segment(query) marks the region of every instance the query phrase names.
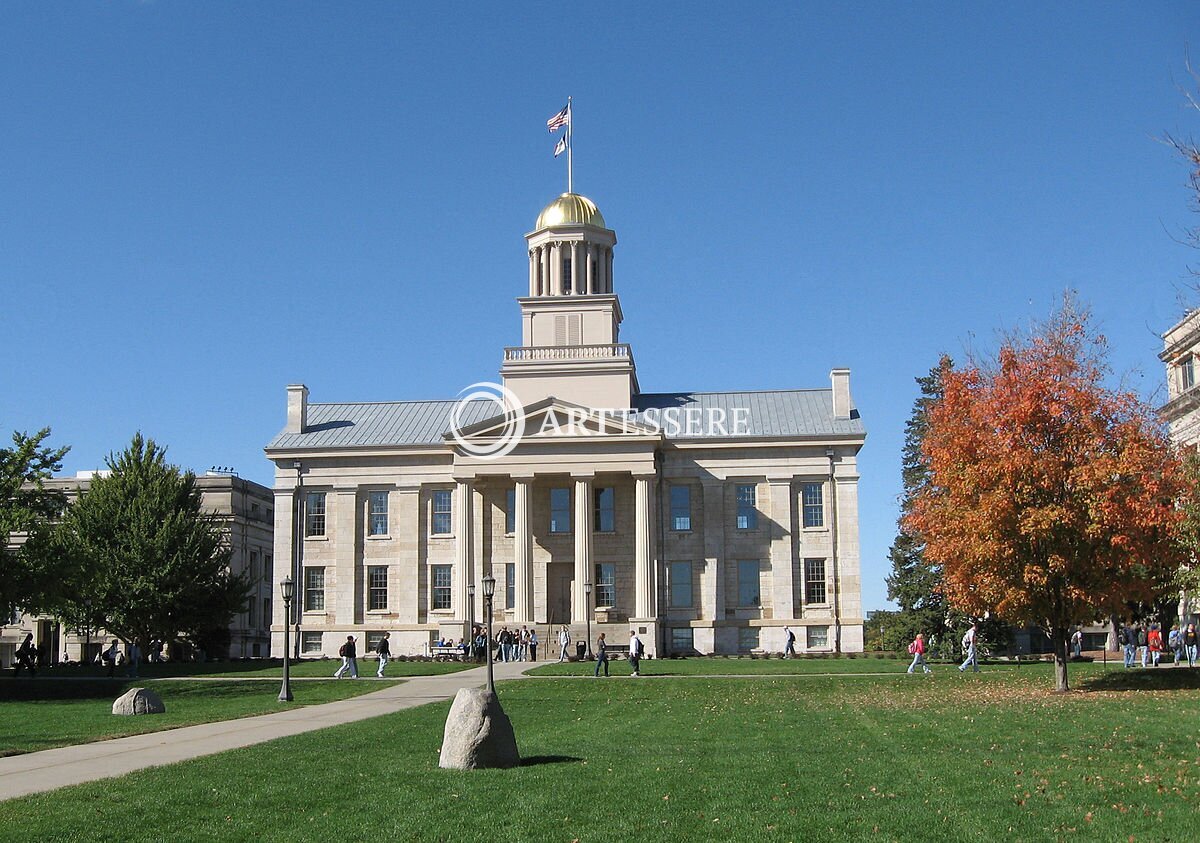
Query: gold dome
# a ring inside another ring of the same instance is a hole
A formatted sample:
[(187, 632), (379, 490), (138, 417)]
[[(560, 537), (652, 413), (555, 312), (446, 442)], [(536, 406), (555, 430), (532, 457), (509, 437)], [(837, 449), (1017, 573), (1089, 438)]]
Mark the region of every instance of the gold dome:
[(607, 228), (604, 219), (594, 202), (584, 196), (573, 193), (564, 193), (546, 206), (538, 216), (534, 230), (540, 230), (547, 227), (563, 225), (586, 225), (601, 228)]

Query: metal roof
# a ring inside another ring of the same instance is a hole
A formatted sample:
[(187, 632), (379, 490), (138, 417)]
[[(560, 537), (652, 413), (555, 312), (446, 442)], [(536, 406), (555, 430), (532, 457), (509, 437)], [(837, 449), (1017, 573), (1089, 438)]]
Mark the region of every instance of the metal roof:
[[(865, 429), (855, 410), (851, 419), (835, 419), (832, 412), (832, 390), (828, 389), (766, 391), (646, 393), (635, 396), (633, 421), (657, 427), (670, 439), (705, 439), (704, 426), (723, 412), (728, 435), (738, 437), (803, 437), (865, 435)], [(373, 403), (308, 403), (307, 430), (303, 433), (281, 432), (266, 446), (268, 450), (301, 448), (308, 449), (434, 445), (442, 443), (451, 426), (451, 415), (459, 401), (451, 400)], [(486, 400), (467, 401), (458, 418), (463, 428), (495, 416), (496, 403)], [(668, 420), (673, 415), (680, 421), (677, 433)], [(688, 410), (695, 421), (688, 431)], [(735, 427), (735, 413), (745, 421)]]

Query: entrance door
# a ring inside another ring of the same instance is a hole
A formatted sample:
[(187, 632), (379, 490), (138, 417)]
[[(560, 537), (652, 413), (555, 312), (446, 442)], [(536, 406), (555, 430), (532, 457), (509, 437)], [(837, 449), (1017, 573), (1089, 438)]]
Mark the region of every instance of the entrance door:
[(571, 622), (571, 597), (574, 569), (573, 563), (550, 563), (547, 567), (547, 598), (548, 622), (557, 625)]

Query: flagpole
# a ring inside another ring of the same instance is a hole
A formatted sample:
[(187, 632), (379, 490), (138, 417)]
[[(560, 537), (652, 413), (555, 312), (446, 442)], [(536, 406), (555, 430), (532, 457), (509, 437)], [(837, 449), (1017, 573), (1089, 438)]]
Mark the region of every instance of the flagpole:
[(572, 140), (573, 128), (572, 99), (569, 95), (567, 110), (567, 141), (568, 163), (568, 193), (573, 193), (573, 157)]

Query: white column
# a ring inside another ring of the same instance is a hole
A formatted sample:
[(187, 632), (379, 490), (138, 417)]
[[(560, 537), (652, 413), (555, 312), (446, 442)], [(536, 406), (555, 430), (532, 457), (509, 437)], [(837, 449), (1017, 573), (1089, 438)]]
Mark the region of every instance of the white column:
[(571, 258), (571, 287), (573, 296), (585, 292), (582, 283), (582, 276), (579, 265), (580, 264), (579, 257), (581, 251), (579, 241), (574, 241), (570, 244)]
[(575, 541), (575, 578), (573, 594), (572, 623), (583, 623), (591, 611), (591, 595), (585, 594), (584, 583), (592, 581), (592, 536), (593, 532), (592, 517), (592, 477), (575, 477), (574, 494), (575, 498), (573, 526)]
[(586, 289), (588, 294), (593, 294), (599, 292), (596, 282), (595, 271), (595, 259), (594, 259), (596, 248), (593, 244), (587, 243), (585, 249), (585, 258)]
[(456, 616), (466, 624), (469, 612), (468, 607), (469, 597), (467, 587), (474, 575), (472, 560), (473, 539), (472, 534), (472, 509), (473, 491), (471, 481), (459, 480), (456, 486), (453, 508), (455, 557), (453, 592), (455, 596), (453, 608)]
[(293, 577), (295, 593), (292, 604), (294, 608), (303, 595), (303, 575), (294, 571), (296, 556), (295, 532), (297, 517), (298, 497), (293, 488), (275, 488), (274, 493), (274, 504), (273, 563), (274, 569), (271, 575), (272, 604), (271, 633), (271, 656), (280, 657), (283, 650), (283, 626), (290, 624), (279, 590), (279, 585), (285, 577)]
[(556, 243), (551, 243), (546, 246), (549, 253), (548, 261), (549, 267), (549, 272), (550, 294), (556, 296), (562, 294), (561, 264), (561, 255), (560, 244)]
[(651, 511), (651, 488), (652, 476), (635, 476), (635, 617), (648, 620), (656, 615), (656, 606), (654, 582), (653, 523)]
[(332, 606), (327, 600), (327, 613), (332, 614), (334, 623), (348, 625), (358, 623), (365, 610), (362, 569), (357, 564), (357, 548), (360, 522), (357, 503), (357, 488), (336, 488), (333, 494), (327, 497), (327, 523), (332, 524), (332, 530), (326, 532), (333, 544), (335, 567)]
[(794, 595), (793, 570), (794, 551), (793, 546), (793, 502), (796, 498), (791, 483), (791, 477), (781, 478), (768, 478), (770, 499), (768, 512), (770, 516), (770, 536), (769, 555), (771, 570), (772, 617), (777, 620), (796, 618)]
[(530, 509), (530, 479), (516, 477), (514, 501), (515, 511), (514, 516), (515, 608), (515, 622), (533, 622), (533, 592), (532, 543)]
[(703, 618), (719, 623), (725, 619), (725, 585), (724, 580), (725, 534), (725, 488), (721, 481), (703, 483), (703, 529), (705, 566), (701, 581), (701, 609)]
[(537, 276), (538, 258), (536, 249), (529, 249), (529, 297), (537, 296)]
[(554, 294), (552, 290), (550, 265), (550, 258), (551, 250), (549, 244), (543, 244), (539, 249), (539, 257), (542, 269), (539, 295), (545, 296)]
[(605, 250), (606, 264), (605, 276), (607, 285), (607, 292), (612, 293), (613, 253), (611, 248)]

